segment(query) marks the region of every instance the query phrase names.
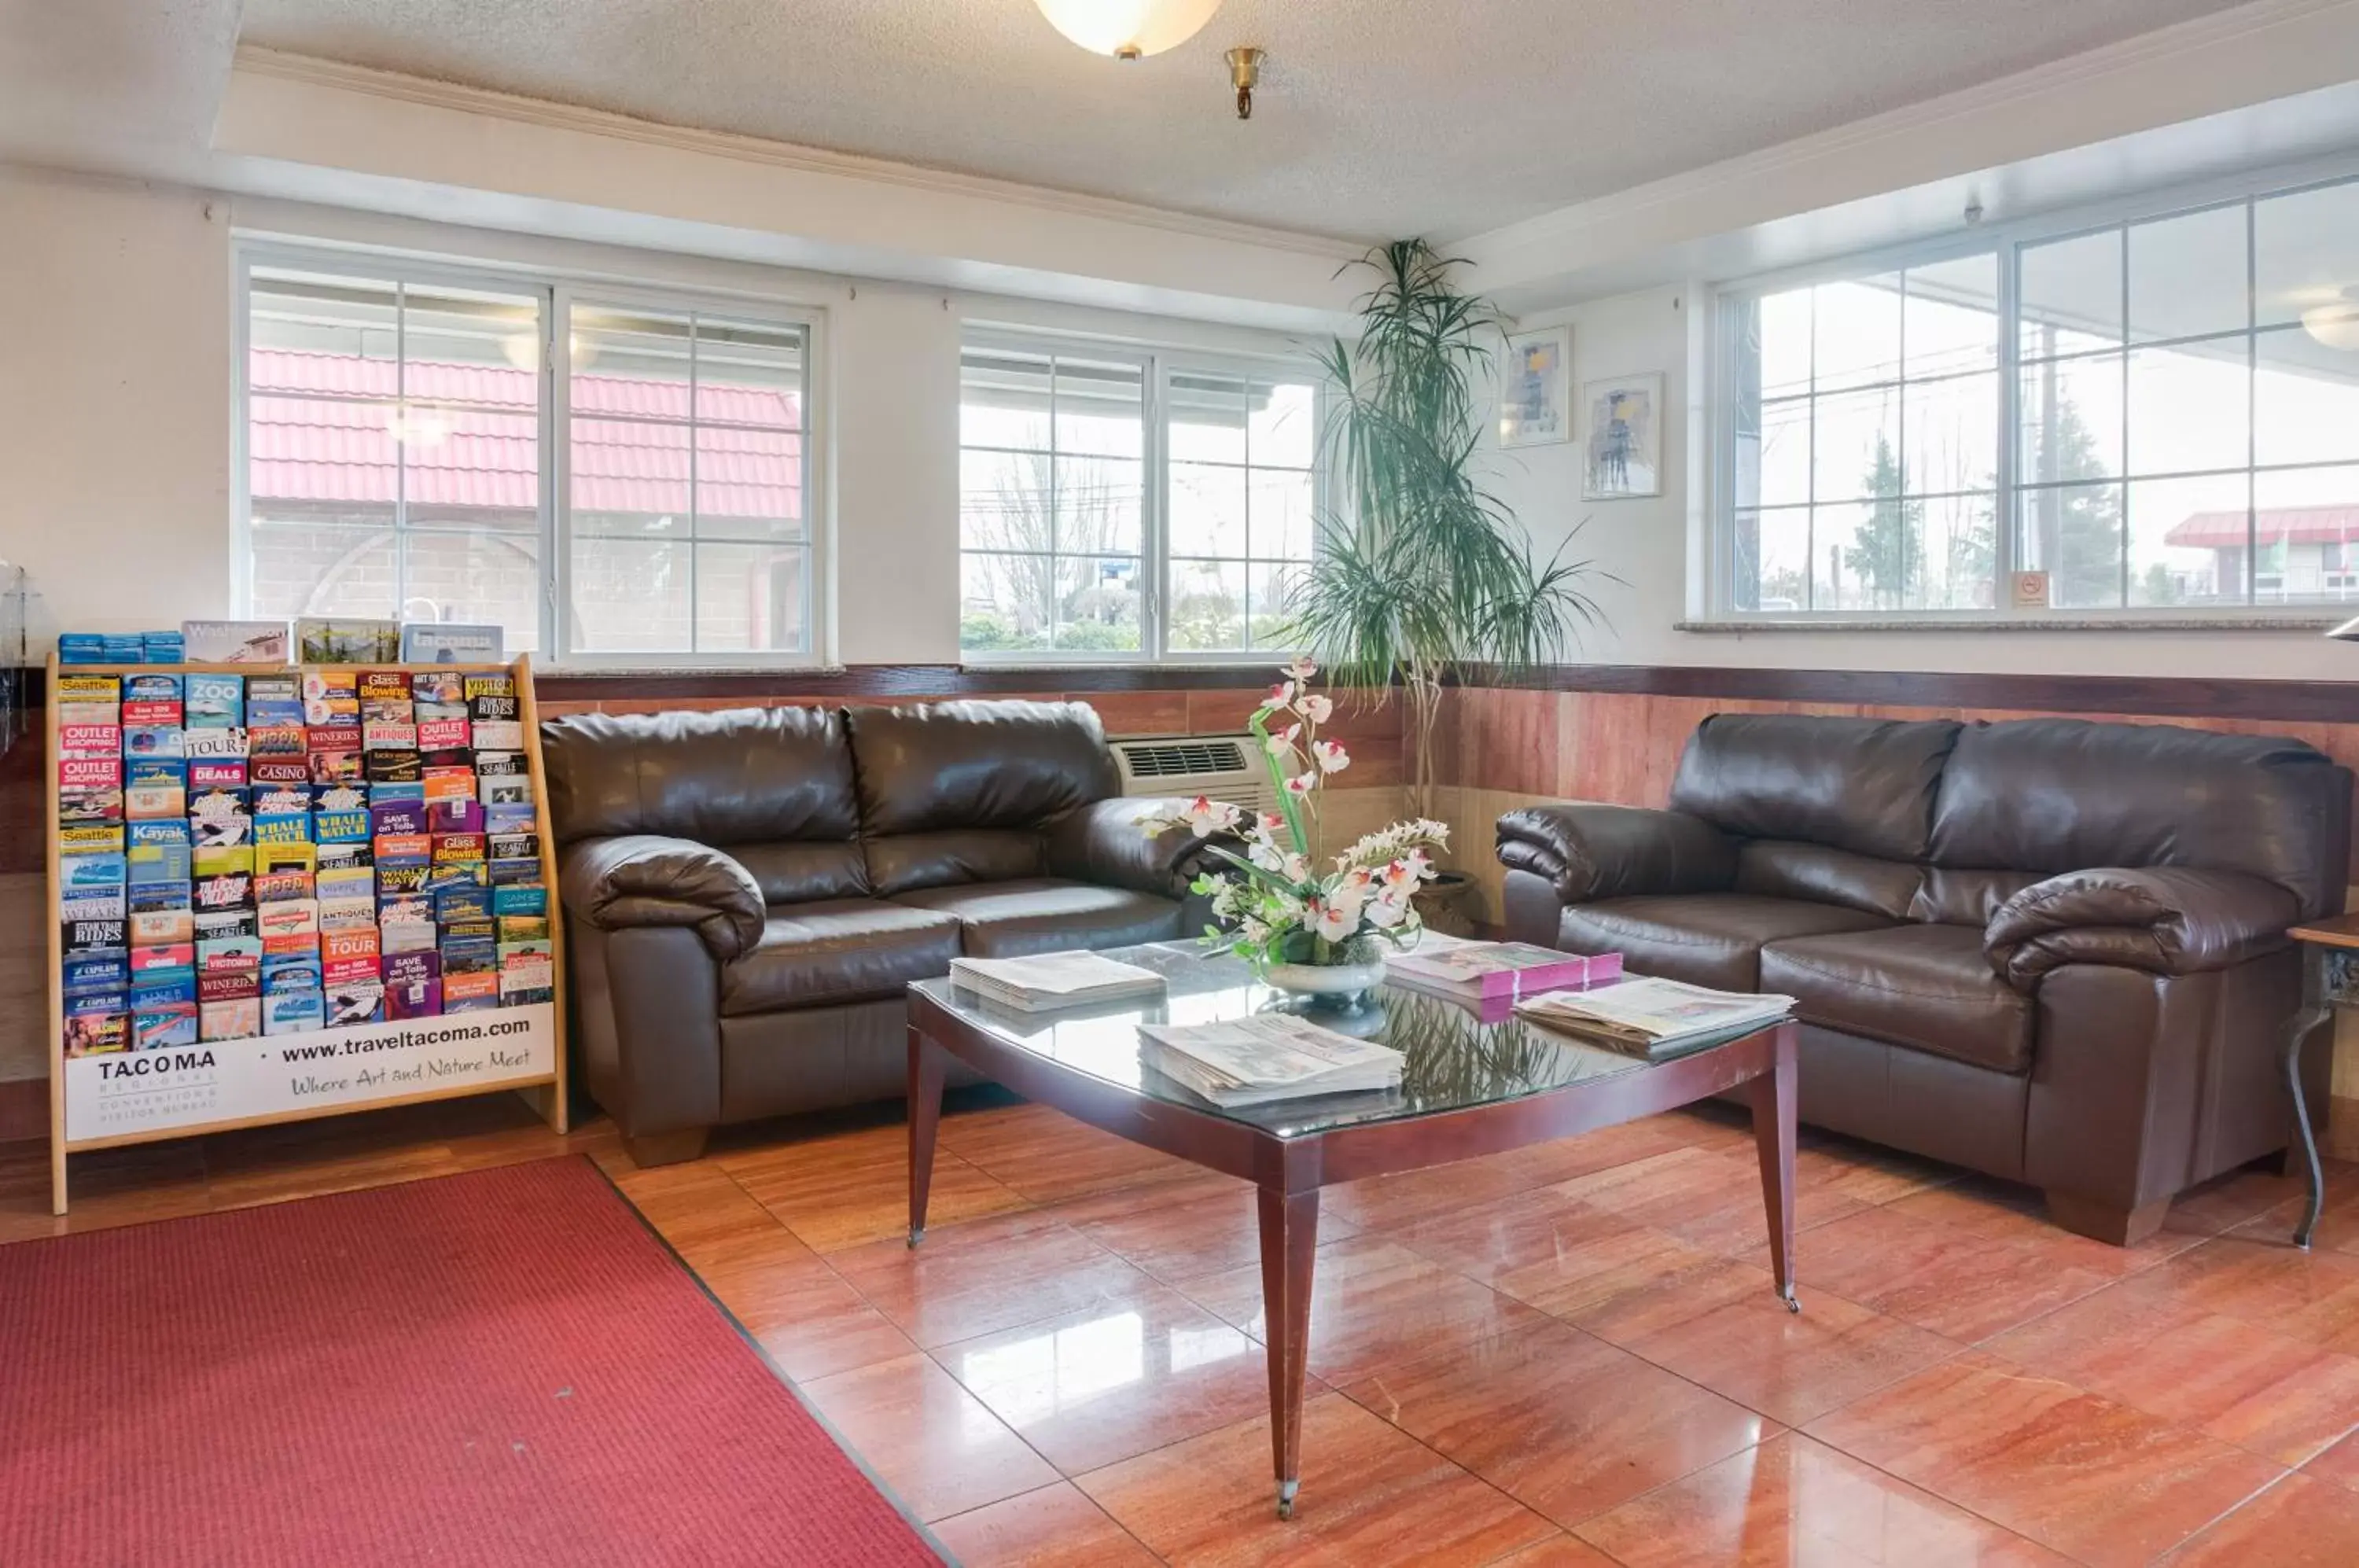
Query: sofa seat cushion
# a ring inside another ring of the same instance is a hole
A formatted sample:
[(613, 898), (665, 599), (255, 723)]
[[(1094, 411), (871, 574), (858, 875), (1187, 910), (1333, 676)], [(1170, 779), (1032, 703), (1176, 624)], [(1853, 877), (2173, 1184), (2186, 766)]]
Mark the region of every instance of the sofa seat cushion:
[(1783, 939), (1886, 928), (1892, 922), (1865, 911), (1802, 900), (1735, 893), (1630, 897), (1568, 907), (1560, 918), (1558, 945), (1571, 951), (1593, 953), (1621, 953), (1630, 972), (1745, 993), (1758, 989), (1763, 944)]
[(1962, 925), (1910, 925), (1884, 930), (1802, 937), (1771, 942), (1761, 953), (1761, 990), (1793, 996), (1803, 1021), (2003, 1073), (2024, 1073), (2030, 1065), (2034, 1023), (2032, 1000), (1997, 976), (1984, 953), (1981, 931)]
[(1011, 957), (1080, 948), (1095, 949), (1174, 940), (1181, 935), (1180, 902), (1125, 889), (1051, 878), (1027, 878), (912, 890), (897, 896), (892, 902), (957, 920), (964, 954), (978, 957)]
[(723, 968), (719, 1011), (723, 1017), (738, 1017), (875, 999), (899, 998), (910, 981), (943, 975), (959, 950), (959, 922), (947, 915), (877, 899), (837, 899), (769, 906), (764, 932), (755, 947)]

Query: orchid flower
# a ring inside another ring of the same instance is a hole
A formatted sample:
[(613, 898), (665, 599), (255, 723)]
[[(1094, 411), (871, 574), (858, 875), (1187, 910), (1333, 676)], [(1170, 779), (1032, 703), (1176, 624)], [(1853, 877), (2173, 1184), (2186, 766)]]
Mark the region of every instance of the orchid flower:
[(1312, 743), (1310, 748), (1312, 757), (1320, 771), (1330, 774), (1342, 771), (1349, 766), (1351, 759), (1345, 748), (1338, 743), (1327, 739)]
[(1333, 702), (1324, 694), (1312, 694), (1302, 696), (1297, 705), (1298, 709), (1309, 722), (1314, 724), (1326, 723), (1333, 712)]
[(1279, 673), (1288, 677), (1290, 682), (1304, 686), (1318, 671), (1319, 666), (1307, 657), (1298, 656), (1288, 664), (1279, 668)]

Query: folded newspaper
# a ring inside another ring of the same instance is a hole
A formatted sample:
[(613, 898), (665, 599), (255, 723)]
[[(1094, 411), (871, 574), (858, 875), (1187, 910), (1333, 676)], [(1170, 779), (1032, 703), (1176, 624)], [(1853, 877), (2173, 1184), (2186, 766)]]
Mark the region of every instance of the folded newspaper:
[(1154, 971), (1085, 952), (1062, 952), (1014, 959), (952, 958), (950, 967), (953, 983), (1001, 1006), (1032, 1012), (1162, 993), (1166, 978)]
[(1352, 1039), (1290, 1014), (1274, 1013), (1209, 1024), (1141, 1024), (1142, 1055), (1147, 1063), (1224, 1109), (1279, 1100), (1397, 1087), (1402, 1075), (1402, 1053), (1386, 1045)]
[(1585, 991), (1555, 992), (1529, 998), (1515, 1007), (1516, 1015), (1542, 1028), (1634, 1055), (1659, 1059), (1742, 1035), (1780, 1020), (1790, 1012), (1795, 999), (1782, 995), (1727, 993), (1659, 978), (1641, 978)]

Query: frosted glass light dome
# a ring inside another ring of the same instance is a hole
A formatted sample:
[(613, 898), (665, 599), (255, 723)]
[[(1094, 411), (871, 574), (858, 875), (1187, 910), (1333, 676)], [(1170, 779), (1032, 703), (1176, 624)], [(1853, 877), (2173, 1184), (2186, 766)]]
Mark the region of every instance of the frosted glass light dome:
[(1160, 53), (1185, 41), (1201, 28), (1219, 7), (1222, 0), (1034, 0), (1038, 7), (1053, 27), (1073, 43), (1092, 52), (1118, 58), (1132, 59)]

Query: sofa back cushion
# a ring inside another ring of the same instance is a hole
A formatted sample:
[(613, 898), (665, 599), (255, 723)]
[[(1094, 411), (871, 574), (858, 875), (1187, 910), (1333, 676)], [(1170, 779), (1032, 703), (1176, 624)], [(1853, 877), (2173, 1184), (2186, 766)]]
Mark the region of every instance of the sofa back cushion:
[(1087, 703), (1007, 702), (963, 702), (853, 709), (846, 714), (855, 767), (862, 830), (871, 878), (879, 892), (1041, 875), (1041, 827), (1053, 817), (1119, 793), (1119, 779), (1097, 714)]
[(547, 722), (541, 729), (553, 826), (560, 844), (626, 833), (663, 833), (726, 850), (747, 868), (770, 901), (855, 896), (869, 890), (857, 837), (858, 821), (853, 761), (842, 714), (832, 708), (777, 707), (707, 712), (573, 715)]
[(1924, 868), (1913, 863), (1886, 860), (1817, 844), (1775, 840), (1745, 842), (1738, 850), (1735, 891), (1824, 903), (1900, 920), (1906, 918), (1925, 880)]
[(1701, 818), (1740, 838), (1797, 841), (1888, 861), (1911, 862), (1924, 859), (1937, 782), (1962, 725), (1951, 721), (1893, 721), (1836, 716), (1749, 714), (1712, 714), (1699, 726), (1682, 756), (1669, 800), (1671, 808)]
[(1930, 858), (1938, 866), (2046, 873), (2104, 867), (2173, 866), (2250, 873), (2288, 888), (2306, 919), (2342, 909), (2348, 870), (2351, 776), (2322, 753), (2291, 739), (2223, 734), (2170, 726), (2038, 719), (1974, 725), (1961, 735), (1945, 773), (1934, 815)]
[(1933, 866), (1926, 868), (1924, 880), (1908, 912), (1908, 919), (1920, 922), (1985, 927), (1999, 907), (2019, 891), (2045, 878), (2046, 873), (2001, 869), (1971, 869)]

